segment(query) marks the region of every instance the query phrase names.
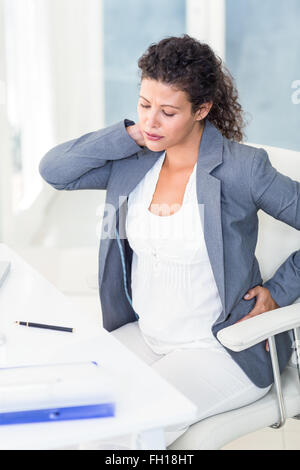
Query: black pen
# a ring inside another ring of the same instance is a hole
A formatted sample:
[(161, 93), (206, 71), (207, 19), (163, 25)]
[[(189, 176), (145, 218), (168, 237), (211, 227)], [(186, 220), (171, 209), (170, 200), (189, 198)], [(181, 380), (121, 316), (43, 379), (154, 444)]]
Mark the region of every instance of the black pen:
[(17, 321), (15, 323), (19, 325), (30, 327), (31, 327), (54, 330), (68, 332), (72, 332), (75, 330), (72, 328), (64, 327), (51, 325), (41, 324), (29, 322)]

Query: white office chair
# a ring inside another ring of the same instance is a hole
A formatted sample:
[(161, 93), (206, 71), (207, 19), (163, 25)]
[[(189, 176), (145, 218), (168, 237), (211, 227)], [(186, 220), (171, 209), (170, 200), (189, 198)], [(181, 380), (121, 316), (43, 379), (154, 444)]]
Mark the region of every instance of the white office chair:
[[(268, 394), (250, 405), (206, 418), (190, 426), (188, 430), (168, 447), (168, 450), (217, 450), (236, 439), (242, 436), (269, 426), (276, 429), (283, 426), (287, 418), (293, 418), (300, 419), (300, 371), (299, 367), (300, 351), (300, 337), (299, 333), (300, 321), (300, 296), (292, 305), (267, 312), (219, 331), (218, 338), (226, 347), (234, 351), (241, 351), (265, 339), (269, 339), (270, 351), (275, 379), (273, 385)], [(264, 282), (272, 276), (276, 270), (292, 252), (300, 248), (300, 238), (299, 231), (277, 220), (260, 210), (258, 214), (259, 220), (259, 229), (256, 253)], [(300, 181), (300, 152), (255, 144), (251, 144), (257, 147), (263, 147), (268, 153), (272, 165), (279, 171), (295, 180)], [(279, 373), (274, 335), (284, 331), (289, 331), (298, 351), (294, 349), (291, 359), (280, 377)]]

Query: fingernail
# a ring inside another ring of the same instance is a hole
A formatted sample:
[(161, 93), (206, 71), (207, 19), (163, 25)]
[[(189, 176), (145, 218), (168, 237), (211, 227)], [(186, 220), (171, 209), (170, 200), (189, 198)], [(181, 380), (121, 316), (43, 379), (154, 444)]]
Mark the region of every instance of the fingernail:
[(243, 297), (245, 298), (249, 298), (249, 296), (251, 295), (247, 294)]

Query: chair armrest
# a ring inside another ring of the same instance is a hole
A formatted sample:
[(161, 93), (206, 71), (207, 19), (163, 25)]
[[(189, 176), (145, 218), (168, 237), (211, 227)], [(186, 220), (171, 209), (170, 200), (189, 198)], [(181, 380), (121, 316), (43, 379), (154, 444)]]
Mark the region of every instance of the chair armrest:
[(285, 331), (291, 330), (300, 326), (300, 303), (296, 303), (291, 305), (268, 311), (222, 329), (217, 333), (217, 337), (222, 344), (233, 351), (241, 351), (250, 347), (270, 337)]

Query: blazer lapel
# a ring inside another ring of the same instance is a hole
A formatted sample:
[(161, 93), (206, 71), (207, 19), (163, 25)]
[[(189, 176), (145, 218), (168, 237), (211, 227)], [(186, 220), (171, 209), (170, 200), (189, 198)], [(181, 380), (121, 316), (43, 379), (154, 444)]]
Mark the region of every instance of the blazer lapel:
[(202, 226), (208, 254), (223, 308), (223, 312), (225, 312), (225, 289), (223, 240), (221, 217), (221, 181), (217, 178), (210, 174), (215, 168), (223, 162), (223, 137), (219, 130), (207, 120), (202, 137), (200, 146), (196, 176), (197, 196)]
[[(221, 181), (209, 173), (223, 162), (223, 137), (219, 130), (212, 124), (206, 120), (199, 151), (196, 178), (197, 192), (197, 196), (199, 207), (199, 214), (201, 219), (206, 245), (214, 276), (221, 300), (224, 311), (225, 311), (225, 306), (224, 260), (221, 217)], [(146, 148), (142, 150), (138, 153), (137, 158), (126, 161), (126, 177), (120, 175), (120, 180), (118, 185), (113, 189), (108, 202), (116, 207), (116, 222), (120, 234), (120, 238), (126, 238), (125, 226), (127, 210), (127, 200), (129, 193), (133, 190), (162, 154), (165, 150), (158, 152), (153, 152)], [(100, 246), (101, 261), (99, 273), (99, 285), (101, 285), (105, 263), (109, 247), (110, 239), (106, 239), (102, 251)], [(115, 239), (114, 229), (116, 224), (112, 224), (111, 236)]]

